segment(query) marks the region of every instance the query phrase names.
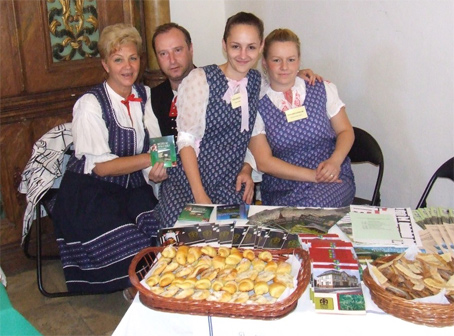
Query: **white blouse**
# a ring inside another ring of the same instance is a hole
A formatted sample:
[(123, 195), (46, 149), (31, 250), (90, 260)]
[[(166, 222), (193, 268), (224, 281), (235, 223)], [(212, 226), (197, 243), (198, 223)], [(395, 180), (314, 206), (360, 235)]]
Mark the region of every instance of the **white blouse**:
[[(108, 141), (108, 130), (105, 122), (102, 116), (102, 109), (96, 97), (92, 94), (86, 94), (78, 99), (73, 109), (73, 114), (72, 129), (75, 151), (75, 156), (80, 160), (84, 154), (86, 158), (84, 170), (84, 174), (90, 174), (97, 163), (111, 161), (119, 156), (112, 154)], [(136, 153), (140, 153), (143, 148), (143, 143), (145, 135), (145, 128), (148, 129), (150, 137), (157, 137), (161, 136), (158, 122), (151, 107), (150, 88), (146, 86), (147, 101), (145, 109), (145, 115), (142, 115), (141, 102), (129, 102), (131, 116), (131, 120), (126, 107), (121, 101), (125, 99), (118, 94), (105, 82), (104, 84), (107, 90), (108, 96), (111, 102), (115, 117), (120, 125), (125, 127), (132, 128), (136, 131), (137, 141)], [(144, 170), (144, 175), (148, 182), (148, 174)], [(133, 89), (133, 93), (138, 96), (137, 92)]]
[[(327, 101), (326, 105), (328, 118), (330, 119), (335, 116), (345, 105), (339, 98), (337, 88), (333, 83), (324, 80)], [(299, 107), (304, 102), (306, 95), (306, 82), (299, 77), (296, 77), (295, 84), (292, 88), (293, 102), (291, 108)], [(282, 109), (283, 107), (283, 101), (285, 100), (284, 93), (275, 91), (268, 85), (261, 93), (260, 98), (267, 94), (271, 101), (277, 108)], [(259, 134), (266, 134), (265, 125), (261, 116), (258, 112), (255, 125), (251, 136), (255, 136)], [(296, 103), (295, 97), (299, 95), (300, 104), (293, 105)]]

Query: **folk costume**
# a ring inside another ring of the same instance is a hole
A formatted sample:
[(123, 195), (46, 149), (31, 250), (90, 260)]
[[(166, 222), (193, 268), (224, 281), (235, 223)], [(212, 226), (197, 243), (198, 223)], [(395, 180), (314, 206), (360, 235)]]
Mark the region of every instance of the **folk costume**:
[[(128, 271), (131, 260), (138, 251), (151, 245), (152, 235), (156, 235), (156, 223), (152, 218), (152, 210), (157, 202), (152, 186), (148, 184), (148, 170), (134, 172), (126, 175), (101, 177), (93, 171), (96, 163), (109, 161), (115, 158), (145, 153), (149, 150), (149, 136), (160, 136), (160, 132), (149, 102), (150, 93), (149, 88), (134, 84), (130, 101), (126, 101), (105, 83), (95, 87), (80, 98), (75, 105), (72, 125), (75, 151), (68, 163), (54, 209), (54, 220), (56, 234), (68, 290), (90, 292), (109, 292), (123, 289), (130, 286)], [(147, 115), (152, 116), (155, 120), (147, 120), (146, 113), (148, 108)]]
[[(177, 104), (178, 110), (177, 124), (179, 133), (177, 143), (178, 151), (187, 146), (192, 146), (196, 153), (203, 186), (208, 196), (214, 204), (241, 204), (244, 188), (240, 192), (236, 192), (236, 179), (244, 164), (245, 155), (255, 121), (257, 112), (261, 80), (260, 72), (251, 69), (240, 84), (228, 79), (217, 65), (211, 65), (193, 70), (180, 84)], [(169, 227), (174, 225), (176, 220), (186, 204), (194, 202), (194, 198), (182, 165), (181, 159), (178, 154), (177, 161), (177, 167), (167, 170), (169, 178), (161, 183), (160, 202), (154, 210), (161, 227)], [(241, 93), (241, 105), (232, 104), (232, 95)]]
[[(312, 169), (316, 169), (319, 164), (329, 158), (335, 149), (336, 139), (336, 134), (330, 123), (330, 118), (337, 114), (344, 105), (338, 96), (336, 87), (331, 83), (322, 83), (318, 82), (314, 85), (308, 85), (300, 78), (296, 78), (296, 82), (290, 93), (291, 98), (285, 97), (284, 93), (273, 91), (270, 87), (265, 91), (265, 95), (260, 99), (257, 125), (253, 135), (266, 134), (273, 156), (295, 165)], [(350, 160), (347, 156), (341, 166), (340, 178), (342, 183), (319, 183), (292, 181), (275, 177), (267, 174), (263, 174), (263, 180), (260, 187), (263, 205), (313, 207), (340, 207), (350, 205), (355, 195), (355, 183)], [(307, 118), (289, 122), (284, 111), (295, 108), (304, 106), (307, 113)]]

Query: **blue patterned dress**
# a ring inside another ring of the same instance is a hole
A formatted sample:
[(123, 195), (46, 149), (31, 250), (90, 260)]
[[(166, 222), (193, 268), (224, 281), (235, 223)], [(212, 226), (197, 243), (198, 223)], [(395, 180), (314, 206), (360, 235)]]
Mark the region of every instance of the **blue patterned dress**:
[[(241, 131), (241, 106), (234, 109), (222, 99), (228, 87), (228, 80), (217, 65), (211, 65), (203, 68), (206, 74), (209, 90), (209, 98), (206, 113), (206, 123), (205, 132), (199, 148), (198, 163), (203, 186), (207, 194), (214, 204), (238, 204), (242, 203), (243, 188), (238, 194), (236, 190), (236, 177), (243, 167), (245, 155), (255, 121), (258, 108), (258, 98), (260, 90), (261, 77), (259, 72), (255, 70), (250, 70), (247, 75), (248, 81), (247, 87), (249, 107), (249, 131)], [(169, 177), (161, 185), (159, 202), (155, 209), (155, 214), (162, 227), (173, 226), (185, 205), (194, 201), (190, 186), (183, 169), (181, 159), (178, 154), (177, 161), (177, 167), (167, 170)]]
[[(259, 112), (265, 124), (266, 136), (272, 151), (273, 156), (295, 165), (312, 169), (316, 169), (319, 164), (329, 158), (335, 149), (336, 136), (326, 112), (326, 91), (323, 83), (318, 82), (313, 86), (306, 86), (307, 93), (303, 104), (306, 108), (308, 118), (292, 122), (287, 122), (286, 115), (272, 103), (266, 94), (259, 102)], [(311, 207), (340, 207), (350, 205), (353, 199), (355, 192), (354, 178), (349, 159), (347, 156), (341, 166), (341, 171), (339, 177), (343, 183), (317, 183), (293, 181), (274, 177), (267, 174), (263, 174), (263, 180), (261, 185), (262, 204), (269, 205)]]
[[(68, 163), (53, 211), (53, 221), (68, 291), (87, 292), (110, 292), (130, 287), (128, 271), (132, 258), (141, 250), (152, 245), (152, 235), (156, 233), (156, 222), (152, 215), (152, 210), (157, 201), (154, 196), (152, 187), (146, 183), (141, 170), (126, 175), (101, 177), (94, 173), (88, 174), (83, 173), (85, 158), (77, 159), (73, 154)], [(102, 115), (109, 133), (109, 143), (112, 153), (120, 157), (135, 155), (137, 146), (135, 129), (121, 126), (117, 120), (107, 90), (102, 84), (88, 91), (97, 98), (102, 110)], [(147, 98), (144, 86), (136, 86), (136, 90), (142, 99), (142, 112), (144, 112)], [(146, 128), (142, 154), (149, 149), (149, 137)]]

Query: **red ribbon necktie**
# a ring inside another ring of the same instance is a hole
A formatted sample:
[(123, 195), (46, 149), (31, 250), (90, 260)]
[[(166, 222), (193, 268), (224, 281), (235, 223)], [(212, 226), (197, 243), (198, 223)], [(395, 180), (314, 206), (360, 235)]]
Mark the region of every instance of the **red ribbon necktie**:
[(177, 96), (176, 95), (172, 101), (169, 113), (169, 117), (177, 117), (178, 114), (176, 104), (177, 100)]
[(122, 100), (121, 103), (123, 103), (127, 108), (129, 117), (131, 121), (131, 122), (133, 126), (133, 122), (130, 111), (129, 102), (142, 102), (142, 99), (138, 97), (134, 97), (136, 96), (134, 94), (130, 94), (126, 99), (127, 100)]

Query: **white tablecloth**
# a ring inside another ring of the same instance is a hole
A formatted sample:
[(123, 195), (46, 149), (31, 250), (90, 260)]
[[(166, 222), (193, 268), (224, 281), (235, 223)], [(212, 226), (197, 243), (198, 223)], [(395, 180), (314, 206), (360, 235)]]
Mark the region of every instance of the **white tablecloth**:
[[(401, 335), (406, 336), (417, 336), (421, 335), (440, 336), (454, 335), (454, 327), (437, 328), (414, 324), (384, 313), (371, 301), (367, 287), (363, 286), (368, 313), (360, 315), (341, 315), (316, 313), (309, 298), (309, 289), (302, 295), (295, 310), (283, 318), (276, 320), (263, 320), (239, 319), (212, 317), (212, 336), (270, 336), (303, 335), (309, 333), (315, 335), (324, 335), (349, 336), (353, 335), (370, 336), (378, 335), (385, 336)], [(209, 319), (205, 316), (195, 316), (183, 314), (159, 312), (144, 306), (137, 295), (112, 336), (149, 335), (157, 336), (188, 335), (201, 336), (210, 335)]]

